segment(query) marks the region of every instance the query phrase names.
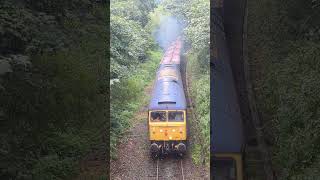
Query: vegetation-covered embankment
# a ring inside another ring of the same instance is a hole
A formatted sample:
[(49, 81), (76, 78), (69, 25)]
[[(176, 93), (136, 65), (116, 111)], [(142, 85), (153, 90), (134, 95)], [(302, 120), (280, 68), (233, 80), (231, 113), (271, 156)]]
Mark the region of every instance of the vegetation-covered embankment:
[(248, 1), (248, 45), (250, 70), (255, 94), (257, 98), (258, 108), (261, 113), (261, 118), (265, 125), (264, 132), (272, 142), (273, 165), (277, 173), (279, 179), (302, 179), (305, 177), (319, 177), (320, 173), (319, 169), (320, 165), (320, 138), (319, 134), (320, 130), (320, 98), (319, 94), (320, 90), (320, 63), (319, 59), (320, 51), (320, 21), (320, 0), (310, 1), (298, 0), (292, 1), (262, 1)]
[(106, 52), (108, 35), (106, 25), (106, 18), (107, 14), (106, 3), (101, 2), (79, 1), (72, 0), (68, 1), (57, 0), (41, 1), (16, 1), (2, 0), (0, 7), (0, 118), (1, 123), (0, 138), (0, 179), (72, 179), (79, 171), (78, 161), (91, 147), (100, 144), (105, 144), (102, 137), (105, 132), (107, 120), (105, 116), (108, 112), (106, 99), (108, 95), (107, 88), (108, 82), (108, 74)]
[(192, 130), (194, 140), (192, 146), (192, 157), (195, 163), (210, 165), (210, 76), (209, 61), (210, 57), (209, 53), (210, 31), (210, 0), (195, 0), (185, 1), (175, 0), (173, 1), (166, 1), (164, 4), (165, 9), (173, 15), (180, 19), (186, 26), (184, 30), (184, 34), (186, 38), (186, 45), (191, 45), (186, 55), (188, 72), (191, 94), (195, 107), (194, 111), (196, 119), (190, 118), (190, 123)]
[(111, 20), (110, 24), (111, 36), (111, 65), (110, 69), (111, 73), (110, 77), (111, 81), (110, 87), (111, 91), (110, 100), (111, 109), (110, 116), (111, 123), (110, 134), (111, 157), (116, 159), (117, 151), (117, 146), (120, 140), (124, 140), (124, 133), (130, 129), (131, 121), (135, 112), (145, 103), (147, 98), (144, 93), (144, 88), (154, 80), (156, 71), (157, 68), (161, 59), (161, 52), (152, 37), (153, 22), (150, 14), (156, 5), (152, 0), (148, 1), (140, 0), (131, 0), (127, 1), (121, 0), (116, 0), (111, 2), (111, 15), (110, 13)]

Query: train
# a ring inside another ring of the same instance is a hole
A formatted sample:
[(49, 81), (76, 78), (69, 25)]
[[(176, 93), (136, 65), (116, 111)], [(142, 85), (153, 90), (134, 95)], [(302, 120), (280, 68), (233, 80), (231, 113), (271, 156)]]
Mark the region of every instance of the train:
[(241, 114), (233, 74), (230, 62), (229, 53), (224, 30), (221, 8), (214, 8), (211, 12), (211, 24), (214, 31), (213, 37), (216, 41), (212, 50), (214, 54), (211, 60), (211, 118), (211, 129), (212, 133), (211, 138), (211, 175), (216, 179), (243, 180), (244, 176), (244, 169), (243, 164), (245, 145), (245, 141), (243, 129), (244, 125)]
[(187, 106), (181, 73), (181, 60), (182, 42), (180, 36), (167, 48), (158, 68), (155, 81), (153, 87), (152, 94), (148, 110), (148, 126), (150, 146), (150, 153), (153, 158), (158, 157), (162, 155), (174, 153), (182, 157), (187, 152)]

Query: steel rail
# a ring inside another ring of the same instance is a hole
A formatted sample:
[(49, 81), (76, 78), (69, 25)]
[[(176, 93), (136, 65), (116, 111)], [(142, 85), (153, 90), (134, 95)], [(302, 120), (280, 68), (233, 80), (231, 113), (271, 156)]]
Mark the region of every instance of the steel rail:
[(159, 180), (159, 159), (157, 159), (157, 163), (156, 174), (156, 180)]
[(184, 174), (183, 163), (182, 162), (183, 160), (181, 158), (180, 162), (180, 166), (181, 170), (182, 180), (186, 179), (184, 178)]

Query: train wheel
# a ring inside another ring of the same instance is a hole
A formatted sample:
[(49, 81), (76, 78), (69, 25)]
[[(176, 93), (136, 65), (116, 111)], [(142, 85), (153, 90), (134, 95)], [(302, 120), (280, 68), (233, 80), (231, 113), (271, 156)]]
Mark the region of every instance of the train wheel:
[(159, 153), (149, 153), (152, 155), (150, 155), (153, 160), (155, 160), (159, 157)]

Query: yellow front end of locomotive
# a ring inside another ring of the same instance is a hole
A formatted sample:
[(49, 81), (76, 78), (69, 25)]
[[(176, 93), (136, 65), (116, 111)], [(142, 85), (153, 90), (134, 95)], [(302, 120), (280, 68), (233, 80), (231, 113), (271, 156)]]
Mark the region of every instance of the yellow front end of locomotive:
[[(167, 115), (165, 116), (164, 121), (156, 121), (152, 120), (151, 115), (152, 112), (149, 112), (149, 139), (152, 141), (179, 141), (186, 140), (187, 138), (186, 122), (185, 118), (186, 116), (186, 112), (184, 111), (172, 111), (168, 110), (170, 111), (160, 111)], [(172, 122), (168, 116), (169, 115), (176, 112), (182, 114), (181, 119), (180, 117), (179, 122)]]
[(150, 133), (149, 131), (150, 136), (150, 140), (159, 141), (166, 141), (175, 140), (177, 141), (182, 140), (186, 140), (186, 130), (185, 123), (150, 123), (150, 127), (149, 125)]

